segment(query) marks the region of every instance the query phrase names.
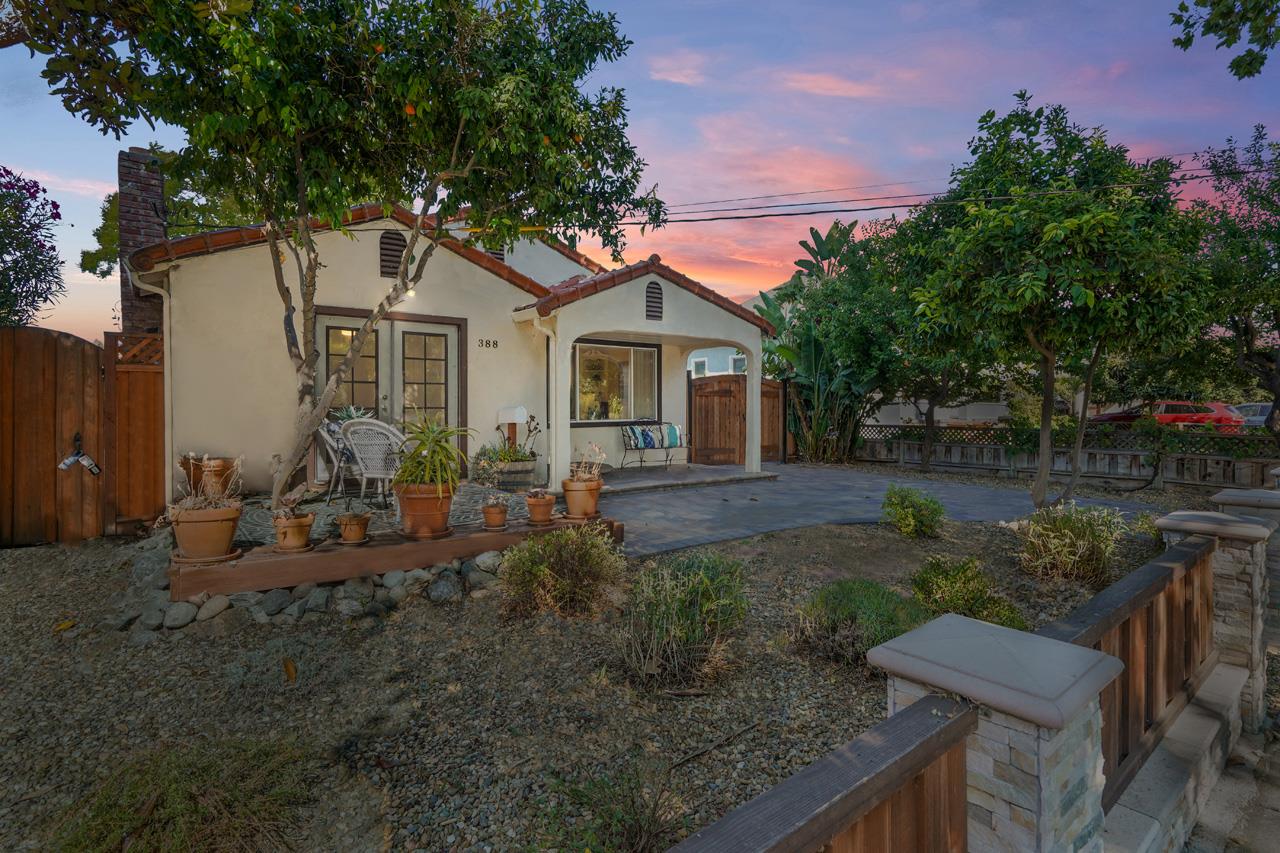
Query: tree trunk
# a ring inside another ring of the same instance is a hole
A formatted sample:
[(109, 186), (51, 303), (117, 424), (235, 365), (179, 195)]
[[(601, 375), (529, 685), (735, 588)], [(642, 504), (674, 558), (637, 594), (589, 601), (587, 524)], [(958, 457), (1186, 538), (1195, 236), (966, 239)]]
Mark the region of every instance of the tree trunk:
[(1081, 467), (1081, 455), (1088, 422), (1088, 411), (1095, 372), (1102, 353), (1103, 345), (1100, 341), (1095, 347), (1094, 353), (1086, 369), (1082, 390), (1081, 406), (1071, 456), (1072, 473), (1068, 485), (1060, 496), (1056, 499), (1055, 503), (1063, 503), (1071, 498), (1082, 474)]
[(1032, 487), (1031, 495), (1034, 507), (1038, 509), (1045, 507), (1052, 464), (1053, 446), (1052, 425), (1054, 413), (1054, 404), (1056, 360), (1053, 353), (1048, 350), (1042, 350), (1040, 361), (1042, 403), (1040, 423), (1038, 464)]
[(934, 434), (936, 423), (935, 404), (931, 399), (924, 412), (924, 422), (925, 426), (922, 447), (921, 472), (930, 472), (931, 454), (934, 442)]

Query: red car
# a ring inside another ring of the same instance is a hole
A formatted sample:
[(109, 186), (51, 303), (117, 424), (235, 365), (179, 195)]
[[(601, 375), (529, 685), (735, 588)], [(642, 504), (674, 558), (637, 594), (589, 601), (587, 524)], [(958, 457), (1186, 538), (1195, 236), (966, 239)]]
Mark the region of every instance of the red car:
[(1188, 426), (1211, 424), (1220, 432), (1234, 433), (1240, 432), (1245, 418), (1232, 407), (1221, 402), (1157, 401), (1146, 405), (1117, 412), (1107, 413), (1090, 418), (1091, 423), (1131, 424), (1142, 416), (1152, 416), (1160, 423), (1184, 428)]

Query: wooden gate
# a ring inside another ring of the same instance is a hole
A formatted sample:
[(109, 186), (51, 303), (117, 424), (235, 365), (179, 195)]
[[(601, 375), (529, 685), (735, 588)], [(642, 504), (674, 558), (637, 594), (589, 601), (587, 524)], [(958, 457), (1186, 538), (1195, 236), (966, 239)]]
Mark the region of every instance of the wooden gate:
[(107, 501), (105, 509), (106, 533), (127, 533), (138, 524), (152, 520), (164, 510), (166, 468), (163, 369), (163, 339), (160, 335), (105, 333), (104, 431), (105, 436)]
[(101, 467), (103, 458), (102, 407), (102, 348), (72, 335), (36, 327), (0, 328), (0, 547), (51, 541), (73, 542), (103, 534), (103, 477), (77, 461), (60, 470), (59, 465), (79, 448)]
[[(742, 374), (728, 374), (691, 379), (689, 399), (690, 412), (691, 462), (698, 464), (745, 464), (747, 377)], [(783, 384), (775, 380), (763, 379), (761, 383), (761, 457), (763, 461), (779, 461), (785, 429), (783, 423)]]

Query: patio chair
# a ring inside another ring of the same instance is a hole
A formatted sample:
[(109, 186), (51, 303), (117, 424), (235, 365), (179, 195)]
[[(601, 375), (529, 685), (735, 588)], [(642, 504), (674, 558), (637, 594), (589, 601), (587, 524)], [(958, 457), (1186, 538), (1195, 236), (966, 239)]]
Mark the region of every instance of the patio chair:
[(342, 425), (341, 434), (343, 440), (354, 456), (356, 468), (361, 480), (361, 490), (360, 497), (362, 501), (369, 481), (374, 481), (377, 485), (378, 493), (383, 496), (384, 506), (390, 507), (388, 494), (391, 480), (398, 468), (401, 448), (406, 437), (394, 428), (374, 419), (365, 418), (349, 420)]
[(349, 476), (359, 476), (354, 466), (354, 455), (347, 446), (341, 435), (341, 424), (326, 420), (316, 431), (318, 447), (324, 454), (326, 467), (329, 473), (329, 487), (326, 499), (326, 505), (331, 504), (335, 491), (345, 498), (345, 479)]

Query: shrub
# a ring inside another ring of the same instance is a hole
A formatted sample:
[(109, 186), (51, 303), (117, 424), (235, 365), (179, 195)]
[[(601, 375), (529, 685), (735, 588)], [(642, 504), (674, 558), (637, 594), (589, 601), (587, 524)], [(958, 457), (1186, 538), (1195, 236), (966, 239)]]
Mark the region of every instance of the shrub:
[(645, 568), (637, 580), (620, 635), (622, 660), (634, 677), (645, 682), (686, 684), (707, 673), (718, 661), (728, 633), (743, 621), (747, 607), (741, 563), (712, 551), (697, 551), (662, 560)]
[(951, 559), (940, 556), (930, 556), (911, 580), (911, 586), (918, 601), (933, 614), (955, 613), (1023, 631), (1028, 625), (1016, 606), (996, 592), (993, 581), (982, 571), (976, 558)]
[(905, 536), (936, 536), (945, 512), (941, 503), (930, 495), (912, 488), (894, 485), (889, 485), (882, 507), (885, 519)]
[(1073, 503), (1043, 508), (1031, 516), (1021, 557), (1023, 569), (1040, 579), (1079, 581), (1096, 588), (1106, 585), (1109, 575), (1109, 560), (1125, 527), (1124, 519), (1117, 510), (1103, 507), (1081, 507)]
[(557, 782), (552, 786), (562, 798), (562, 803), (544, 815), (544, 847), (567, 851), (615, 851), (619, 853), (656, 853), (667, 850), (684, 824), (679, 815), (678, 801), (671, 789), (671, 768), (648, 760), (631, 760), (619, 773), (574, 783)]
[(591, 612), (598, 604), (606, 588), (620, 577), (626, 562), (608, 533), (597, 525), (586, 524), (565, 528), (529, 538), (505, 552), (499, 578), (506, 608), (515, 615), (531, 615), (542, 610), (551, 610), (563, 616), (581, 615)]
[(52, 847), (57, 850), (218, 851), (287, 849), (296, 839), (302, 808), (311, 800), (306, 755), (295, 746), (278, 742), (232, 742), (220, 744), (202, 743), (156, 749), (117, 768), (80, 803), (72, 808), (55, 831)]
[(792, 640), (801, 648), (839, 662), (863, 664), (868, 650), (901, 634), (927, 621), (930, 613), (917, 602), (901, 596), (874, 582), (859, 578), (839, 581), (821, 589), (800, 607), (791, 631)]
[(1128, 529), (1136, 533), (1154, 538), (1159, 542), (1162, 538), (1162, 533), (1156, 526), (1157, 515), (1151, 512), (1143, 512), (1138, 514), (1128, 526)]

